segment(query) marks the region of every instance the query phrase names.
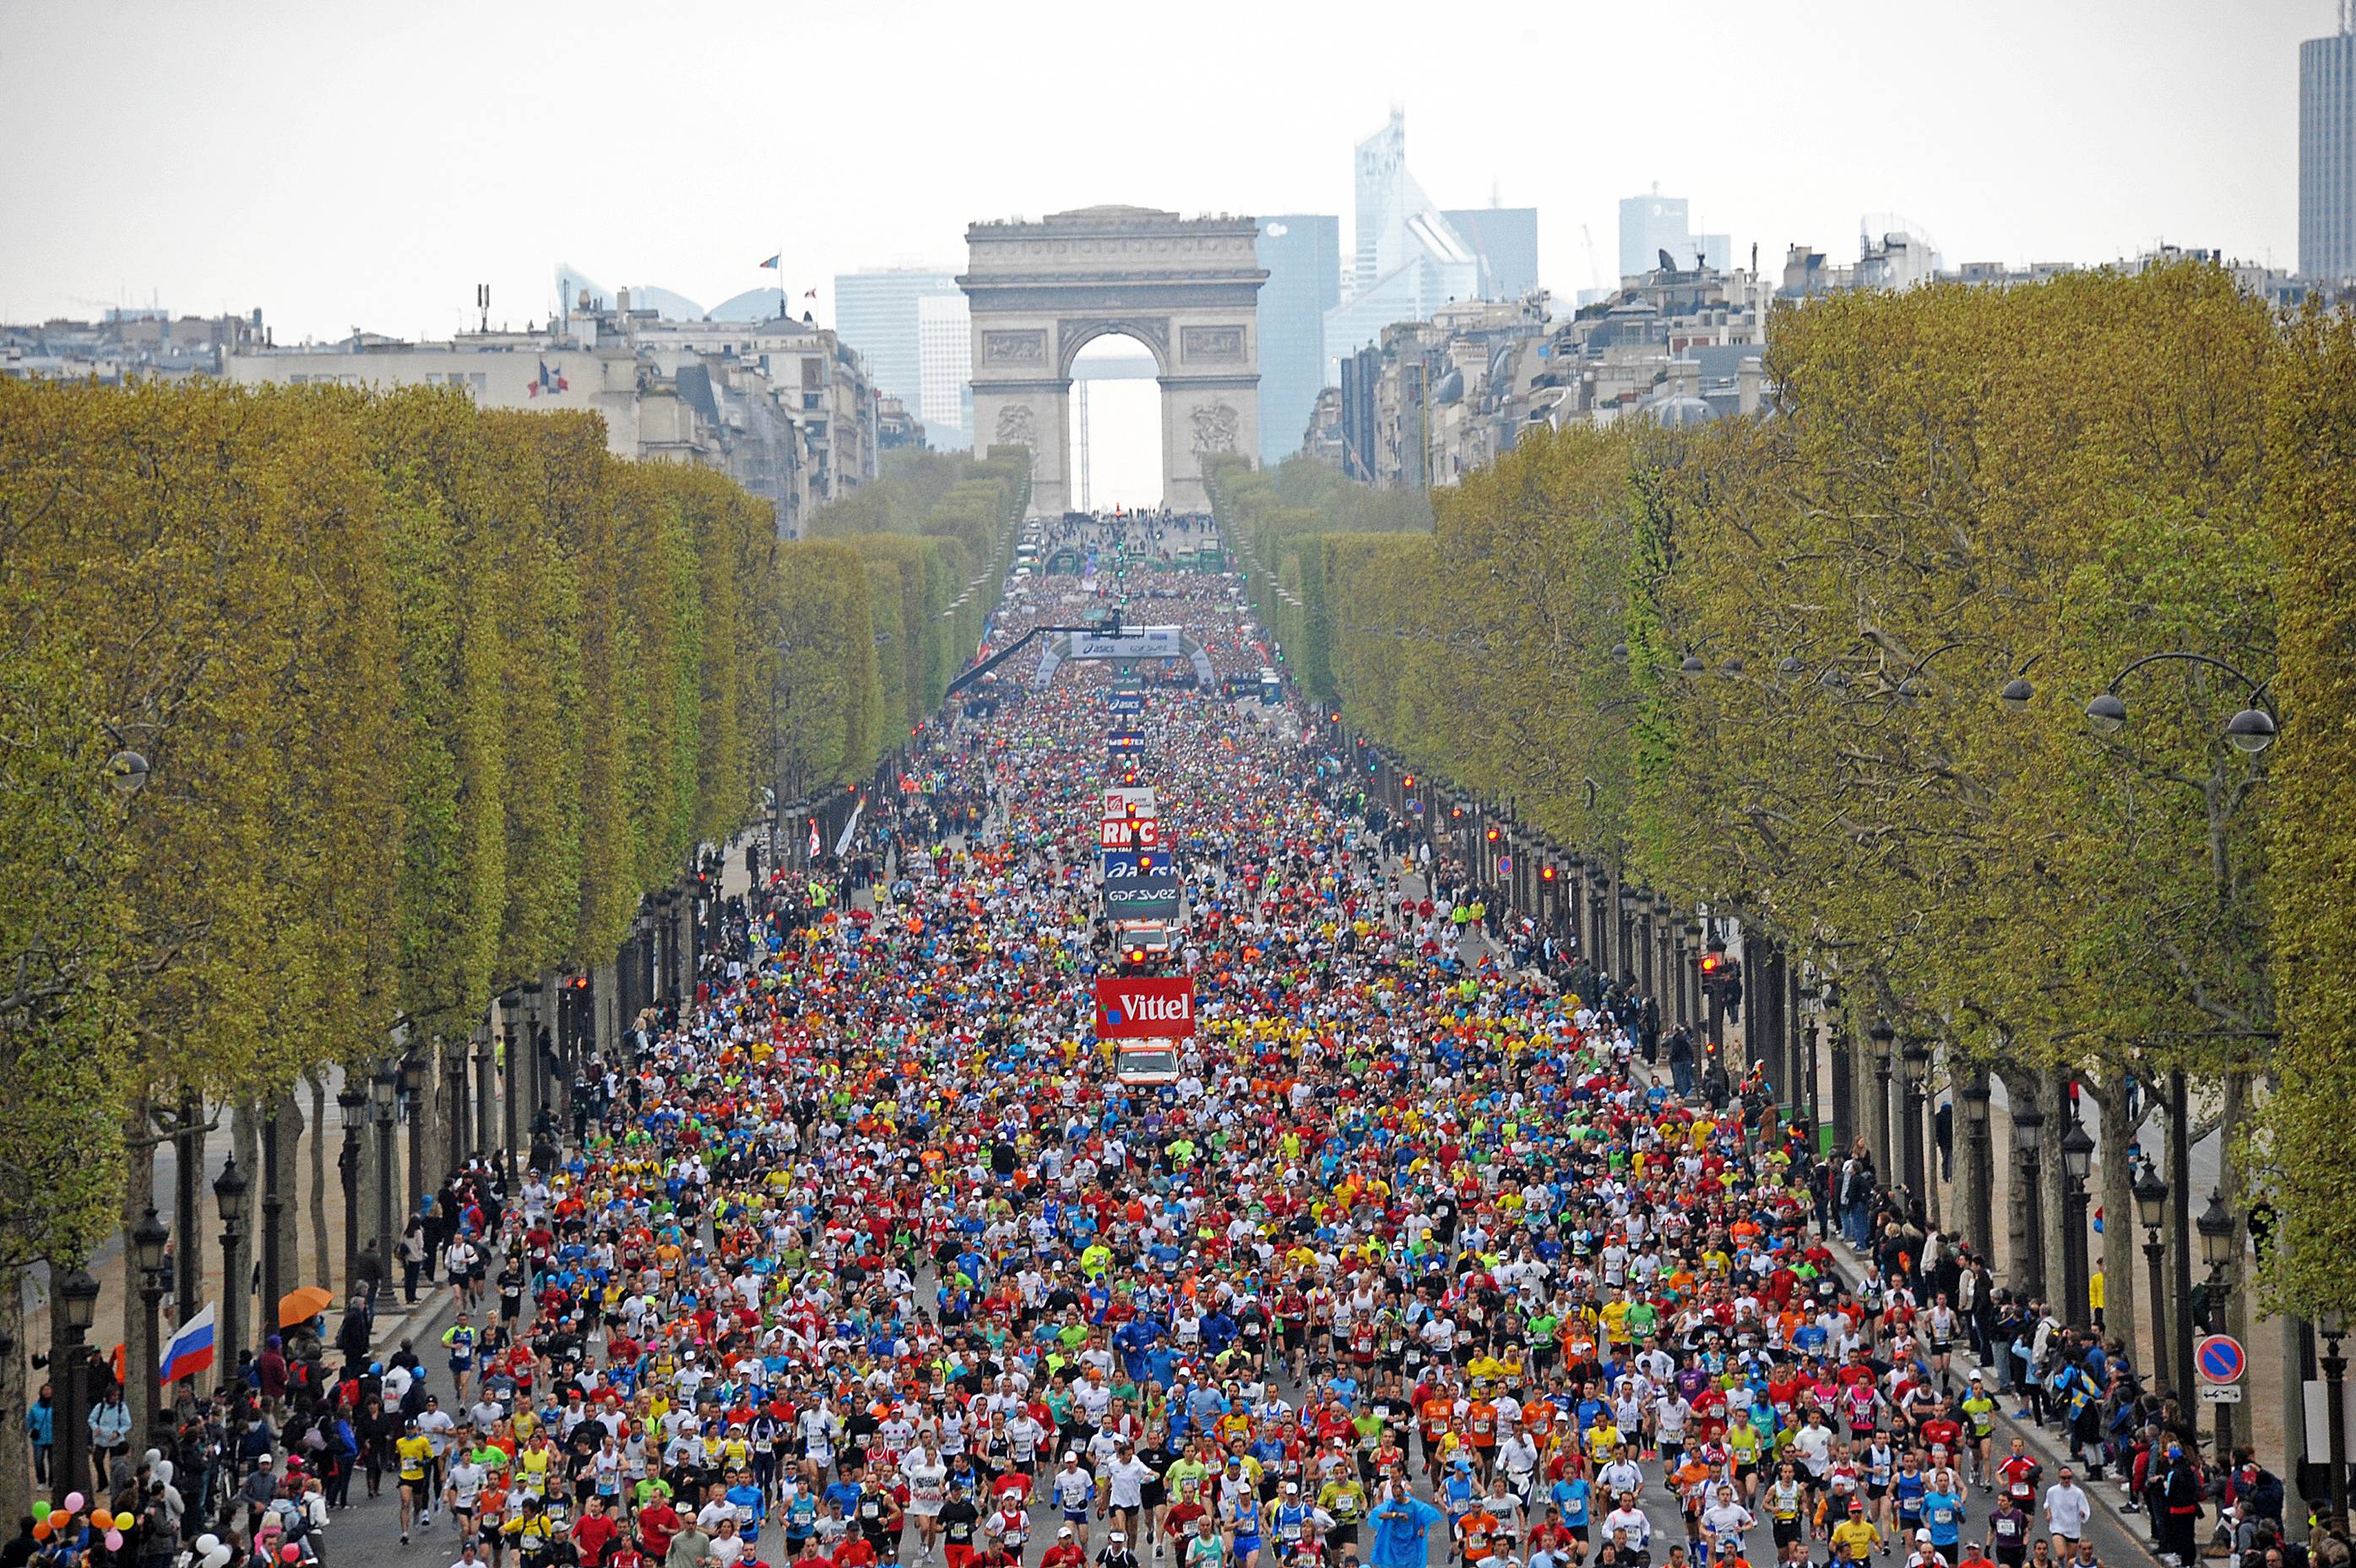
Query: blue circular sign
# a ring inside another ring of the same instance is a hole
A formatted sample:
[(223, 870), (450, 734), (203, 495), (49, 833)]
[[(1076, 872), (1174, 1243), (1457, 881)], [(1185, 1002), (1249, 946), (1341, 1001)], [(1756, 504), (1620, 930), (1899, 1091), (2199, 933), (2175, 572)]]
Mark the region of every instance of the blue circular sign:
[(2246, 1358), (2243, 1347), (2230, 1335), (2213, 1334), (2202, 1338), (2196, 1346), (2196, 1365), (2201, 1379), (2213, 1383), (2226, 1384), (2237, 1381), (2246, 1370)]

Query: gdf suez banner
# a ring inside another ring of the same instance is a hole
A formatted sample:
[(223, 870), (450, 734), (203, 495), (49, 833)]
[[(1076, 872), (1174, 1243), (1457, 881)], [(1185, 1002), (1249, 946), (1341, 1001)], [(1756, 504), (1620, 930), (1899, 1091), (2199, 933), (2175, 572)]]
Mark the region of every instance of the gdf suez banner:
[(1183, 888), (1182, 877), (1173, 869), (1126, 877), (1108, 878), (1103, 888), (1106, 915), (1114, 921), (1173, 920), (1181, 911)]
[(1095, 1032), (1098, 1039), (1187, 1039), (1194, 1034), (1192, 977), (1129, 977), (1098, 976), (1095, 985)]

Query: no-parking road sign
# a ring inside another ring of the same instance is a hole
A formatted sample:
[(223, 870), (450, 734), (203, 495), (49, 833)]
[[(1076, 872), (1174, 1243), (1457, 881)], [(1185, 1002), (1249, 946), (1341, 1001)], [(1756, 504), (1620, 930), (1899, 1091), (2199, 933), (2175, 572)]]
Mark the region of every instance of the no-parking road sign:
[(2231, 1384), (2239, 1381), (2246, 1370), (2246, 1358), (2244, 1349), (2236, 1339), (2228, 1335), (2213, 1334), (2202, 1338), (2195, 1346), (2196, 1371), (2201, 1381), (2216, 1384)]

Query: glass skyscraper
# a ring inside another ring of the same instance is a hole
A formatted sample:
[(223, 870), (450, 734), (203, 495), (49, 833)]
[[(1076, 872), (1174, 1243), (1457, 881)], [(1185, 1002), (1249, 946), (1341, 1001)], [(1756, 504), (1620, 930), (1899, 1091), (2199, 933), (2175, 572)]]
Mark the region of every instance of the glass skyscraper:
[(2339, 30), (2333, 35), (2303, 42), (2300, 48), (2298, 197), (2298, 272), (2307, 280), (2329, 283), (2356, 276), (2356, 33), (2347, 3), (2342, 3)]
[(960, 295), (952, 272), (897, 268), (863, 271), (834, 277), (835, 327), (841, 339), (862, 357), (876, 387), (885, 395), (898, 398), (912, 411), (922, 406), (923, 388), (918, 300), (932, 295)]
[(1260, 461), (1272, 464), (1299, 451), (1319, 391), (1325, 386), (1324, 316), (1340, 300), (1339, 219), (1331, 215), (1290, 214), (1262, 219), (1256, 248), (1258, 264), (1269, 273), (1257, 298)]

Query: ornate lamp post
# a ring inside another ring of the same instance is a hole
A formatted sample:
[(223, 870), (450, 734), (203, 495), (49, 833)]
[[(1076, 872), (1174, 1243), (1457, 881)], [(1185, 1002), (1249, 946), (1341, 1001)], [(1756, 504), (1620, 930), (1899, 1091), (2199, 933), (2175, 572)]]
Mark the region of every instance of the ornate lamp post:
[(2072, 1325), (2091, 1325), (2091, 1268), (2086, 1229), (2087, 1183), (2095, 1143), (2074, 1114), (2060, 1143), (2064, 1173), (2065, 1221), (2064, 1230), (2065, 1317)]
[(59, 1457), (53, 1479), (60, 1492), (92, 1485), (88, 1422), (92, 1403), (90, 1358), (85, 1338), (94, 1320), (100, 1285), (85, 1269), (77, 1267), (55, 1285), (62, 1305), (64, 1342), (51, 1360), (54, 1378), (59, 1384), (59, 1406), (56, 1418), (55, 1450)]
[(409, 1121), (408, 1151), (407, 1212), (417, 1212), (425, 1190), (425, 1158), (423, 1140), (425, 1115), (426, 1062), (414, 1048), (404, 1055), (399, 1066), (402, 1102)]
[(245, 1237), (241, 1228), (249, 1193), (249, 1179), (238, 1169), (233, 1153), (212, 1185), (223, 1229), (221, 1238), (224, 1274), (220, 1342), (216, 1362), (225, 1381), (238, 1376), (244, 1345), (245, 1317), (250, 1297), (247, 1263), (242, 1252)]
[(2019, 1271), (2025, 1289), (2033, 1299), (2045, 1296), (2045, 1281), (2040, 1172), (2041, 1132), (2044, 1115), (2033, 1105), (2023, 1104), (2012, 1109), (2012, 1126), (2024, 1200), (2026, 1238)]
[[(2208, 1269), (2211, 1323), (2221, 1333), (2230, 1322), (2228, 1307), (2232, 1285), (2232, 1270), (2238, 1262), (2237, 1232), (2233, 1214), (2222, 1203), (2221, 1191), (2213, 1190), (2211, 1200), (2195, 1222)], [(2232, 1404), (2220, 1401), (2216, 1406), (2215, 1454), (2229, 1456), (2233, 1446)]]
[(377, 1136), (379, 1176), (377, 1232), (388, 1271), (399, 1232), (394, 1222), (395, 1154), (395, 1129), (399, 1080), (390, 1063), (380, 1067), (369, 1080), (369, 1097)]
[(1879, 1146), (1875, 1152), (1884, 1180), (1896, 1184), (1906, 1179), (1901, 1167), (1902, 1148), (1894, 1150), (1890, 1135), (1893, 1119), (1890, 1085), (1897, 1066), (1894, 1046), (1895, 1031), (1886, 1021), (1878, 1020), (1868, 1029), (1878, 1088), (1876, 1125)]
[(338, 1162), (344, 1200), (344, 1237), (345, 1292), (348, 1296), (353, 1293), (358, 1282), (357, 1264), (360, 1253), (359, 1230), (360, 1210), (358, 1183), (361, 1155), (360, 1136), (369, 1118), (369, 1097), (348, 1078), (336, 1098), (344, 1137)]
[(2319, 1361), (2326, 1384), (2329, 1426), (2329, 1460), (2330, 1468), (2329, 1493), (2332, 1529), (2344, 1530), (2347, 1517), (2346, 1384), (2348, 1360), (2340, 1348), (2350, 1328), (2346, 1310), (2335, 1307), (2318, 1313), (2314, 1325), (2327, 1346)]
[(148, 1372), (142, 1407), (145, 1419), (145, 1442), (158, 1443), (164, 1434), (162, 1388), (158, 1375), (161, 1344), (159, 1317), (160, 1304), (169, 1282), (166, 1253), (170, 1233), (151, 1203), (129, 1234), (143, 1308), (144, 1361)]
[(1924, 1121), (1926, 1089), (1932, 1055), (1925, 1042), (1910, 1037), (1901, 1049), (1900, 1061), (1906, 1149), (1906, 1178), (1911, 1191), (1928, 1203), (1931, 1198)]
[(1962, 1108), (1965, 1140), (1972, 1152), (1973, 1175), (1969, 1190), (1964, 1197), (1966, 1228), (1973, 1245), (1990, 1256), (1993, 1252), (1992, 1218), (1993, 1156), (1990, 1123), (1990, 1088), (1984, 1075), (1976, 1074), (1957, 1091), (1957, 1100)]
[(2132, 1189), (2138, 1220), (2145, 1231), (2143, 1248), (2147, 1268), (2153, 1352), (2151, 1366), (2162, 1374), (2170, 1365), (2162, 1264), (2165, 1248), (2164, 1233), (2170, 1187), (2147, 1157)]

